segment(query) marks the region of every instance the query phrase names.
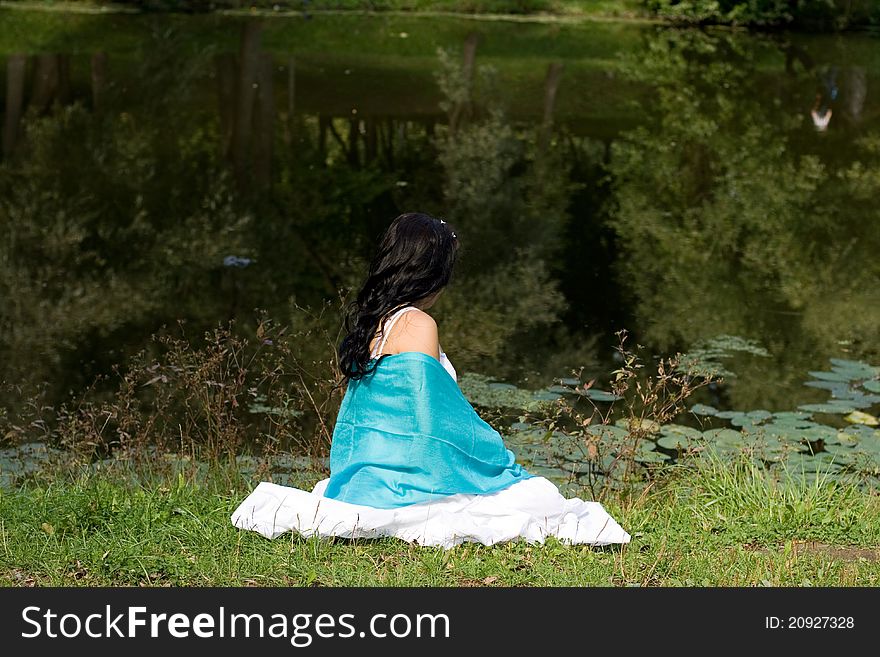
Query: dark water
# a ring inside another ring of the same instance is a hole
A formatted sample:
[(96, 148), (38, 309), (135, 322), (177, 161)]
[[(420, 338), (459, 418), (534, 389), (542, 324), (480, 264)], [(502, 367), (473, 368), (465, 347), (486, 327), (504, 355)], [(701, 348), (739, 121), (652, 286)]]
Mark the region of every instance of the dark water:
[(54, 400), (77, 391), (150, 342), (151, 334), (184, 318), (190, 336), (233, 318), (242, 332), (253, 331), (258, 308), (283, 323), (295, 317), (294, 305), (315, 307), (360, 283), (377, 236), (398, 212), (419, 209), (442, 216), (455, 226), (465, 250), (455, 280), (435, 307), (443, 345), (456, 367), (536, 388), (582, 364), (592, 376), (609, 372), (615, 331), (625, 327), (649, 354), (667, 354), (724, 334), (755, 340), (770, 356), (739, 354), (726, 363), (737, 374), (711, 399), (718, 407), (784, 409), (818, 399), (818, 391), (801, 386), (808, 370), (824, 369), (830, 356), (880, 362), (880, 40), (870, 34), (810, 35), (685, 31), (624, 24), (532, 24), (461, 20), (339, 16), (253, 20), (215, 17), (68, 16), (2, 11), (0, 15), (0, 86), (3, 134), (0, 180), (0, 379), (17, 384), (48, 382)]

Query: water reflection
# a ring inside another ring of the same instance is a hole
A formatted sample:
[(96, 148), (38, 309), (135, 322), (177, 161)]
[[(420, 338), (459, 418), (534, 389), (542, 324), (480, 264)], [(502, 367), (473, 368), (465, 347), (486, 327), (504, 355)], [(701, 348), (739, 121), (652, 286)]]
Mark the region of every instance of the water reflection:
[[(38, 42), (28, 42), (30, 22), (6, 43), (0, 225), (8, 237), (0, 247), (2, 379), (52, 382), (57, 399), (149, 344), (149, 334), (184, 317), (193, 334), (232, 317), (252, 331), (254, 307), (288, 320), (292, 303), (317, 304), (358, 283), (373, 242), (391, 216), (411, 207), (447, 217), (461, 228), (465, 250), (457, 279), (436, 309), (445, 338), (464, 367), (511, 379), (559, 376), (581, 363), (600, 374), (613, 330), (626, 326), (654, 351), (681, 349), (719, 333), (755, 338), (777, 358), (771, 376), (765, 363), (743, 362), (729, 401), (740, 408), (789, 407), (806, 369), (840, 352), (876, 361), (880, 349), (876, 209), (880, 180), (878, 104), (869, 93), (877, 43), (869, 37), (770, 37), (613, 26), (480, 25), (464, 21), (322, 18), (298, 22), (108, 16), (114, 39), (97, 35), (96, 24), (43, 25)], [(821, 141), (810, 123), (823, 123)]]
[[(648, 58), (628, 60), (629, 73), (659, 86), (654, 119), (617, 142), (610, 166), (618, 201), (612, 219), (627, 254), (618, 261), (625, 280), (636, 299), (637, 322), (650, 344), (669, 349), (692, 343), (704, 335), (726, 333), (759, 339), (777, 358), (773, 383), (794, 363), (806, 364), (818, 353), (834, 353), (846, 344), (851, 350), (873, 352), (878, 347), (878, 265), (869, 255), (880, 246), (875, 213), (855, 200), (876, 195), (879, 165), (876, 136), (855, 140), (842, 133), (836, 141), (823, 145), (802, 137), (802, 113), (782, 102), (767, 102), (765, 62), (772, 53), (734, 35), (669, 32), (651, 38)], [(730, 390), (745, 405), (781, 404), (778, 387), (750, 384)], [(833, 68), (825, 69), (825, 84), (836, 84)], [(768, 376), (754, 370), (739, 378)]]

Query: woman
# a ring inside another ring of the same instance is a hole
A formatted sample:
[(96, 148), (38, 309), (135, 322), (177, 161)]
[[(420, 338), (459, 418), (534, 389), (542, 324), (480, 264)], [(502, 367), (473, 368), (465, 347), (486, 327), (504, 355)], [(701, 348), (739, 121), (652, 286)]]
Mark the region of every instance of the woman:
[(312, 492), (262, 482), (231, 516), (234, 524), (272, 538), (292, 529), (306, 536), (374, 537), (393, 536), (419, 544), (449, 547), (468, 540), (489, 544), (520, 538), (537, 543), (552, 535), (566, 542), (595, 544), (626, 543), (631, 538), (597, 503), (564, 498), (552, 482), (527, 472), (504, 445), (501, 435), (479, 417), (457, 386), (455, 370), (440, 346), (437, 325), (427, 311), (449, 283), (458, 252), (458, 237), (448, 223), (425, 214), (409, 213), (398, 216), (385, 232), (364, 285), (351, 308), (347, 322), (348, 332), (339, 349), (339, 368), (349, 383), (334, 427), (330, 455), (330, 477), (318, 483)]

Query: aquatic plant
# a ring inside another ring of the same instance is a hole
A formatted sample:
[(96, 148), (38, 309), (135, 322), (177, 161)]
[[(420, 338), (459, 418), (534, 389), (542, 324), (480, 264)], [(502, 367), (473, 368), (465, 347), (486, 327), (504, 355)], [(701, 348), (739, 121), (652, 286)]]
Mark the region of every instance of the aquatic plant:
[(617, 350), (621, 366), (611, 374), (610, 390), (594, 389), (595, 380), (581, 381), (582, 371), (573, 371), (574, 378), (559, 379), (557, 385), (549, 388), (548, 393), (563, 393), (541, 414), (531, 411), (524, 413), (513, 427), (510, 437), (515, 452), (531, 465), (531, 470), (568, 484), (568, 490), (588, 489), (594, 498), (602, 498), (613, 488), (629, 485), (642, 477), (642, 466), (649, 467), (671, 461), (669, 453), (657, 450), (659, 436), (669, 439), (677, 435), (669, 430), (662, 434), (663, 427), (684, 410), (684, 401), (698, 389), (719, 380), (711, 374), (694, 375), (681, 368), (680, 354), (658, 359), (655, 372), (647, 372), (641, 354), (643, 347), (629, 348), (627, 331), (619, 331)]
[[(825, 403), (800, 404), (796, 410), (721, 410), (703, 403), (692, 404), (685, 415), (682, 402), (698, 387), (722, 382), (714, 377), (721, 368), (705, 365), (727, 355), (722, 346), (732, 350), (744, 350), (761, 357), (769, 355), (761, 346), (732, 336), (720, 336), (689, 352), (704, 354), (697, 368), (693, 356), (659, 361), (657, 376), (645, 378), (636, 355), (625, 351), (621, 369), (611, 375), (611, 391), (597, 390), (594, 380), (583, 383), (579, 377), (558, 379), (556, 384), (534, 392), (482, 378), (472, 402), (516, 408), (522, 414), (504, 432), (521, 463), (577, 493), (586, 489), (599, 498), (611, 488), (649, 477), (657, 464), (687, 463), (712, 459), (731, 460), (745, 458), (759, 467), (777, 474), (793, 471), (811, 481), (821, 478), (828, 481), (851, 480), (863, 486), (876, 486), (880, 479), (880, 422), (872, 409), (880, 404), (880, 368), (861, 361), (832, 358), (829, 371), (813, 371), (805, 386), (827, 390), (832, 397)], [(690, 380), (670, 377), (670, 362), (679, 376), (707, 376)], [(589, 399), (591, 411), (585, 412), (575, 405)], [(630, 389), (621, 388), (620, 380), (634, 381)], [(693, 421), (697, 426), (687, 426), (680, 421)], [(634, 465), (644, 466), (638, 473)]]

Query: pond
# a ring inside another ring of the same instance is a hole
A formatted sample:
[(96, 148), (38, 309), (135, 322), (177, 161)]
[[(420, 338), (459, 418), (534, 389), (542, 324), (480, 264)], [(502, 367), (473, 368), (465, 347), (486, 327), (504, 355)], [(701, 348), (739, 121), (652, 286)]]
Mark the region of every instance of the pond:
[(625, 328), (650, 357), (688, 351), (730, 335), (755, 347), (731, 351), (724, 364), (732, 376), (695, 399), (722, 411), (794, 411), (800, 404), (825, 403), (829, 390), (804, 385), (811, 371), (830, 369), (829, 359), (880, 364), (880, 43), (876, 34), (754, 34), (733, 30), (684, 30), (632, 23), (502, 21), (358, 15), (263, 18), (221, 16), (48, 14), (0, 9), (0, 87), (3, 128), (0, 170), (0, 352), (3, 381), (18, 386), (45, 385), (48, 402), (59, 403), (151, 343), (150, 336), (183, 320), (192, 337), (233, 318), (241, 331), (255, 331), (257, 308), (284, 323), (298, 306), (316, 307), (359, 285), (376, 239), (393, 216), (416, 208), (446, 218), (457, 230), (464, 250), (453, 283), (434, 308), (443, 345), (457, 369), (526, 388), (542, 388), (584, 366), (583, 376), (605, 378), (614, 366), (615, 332)]

